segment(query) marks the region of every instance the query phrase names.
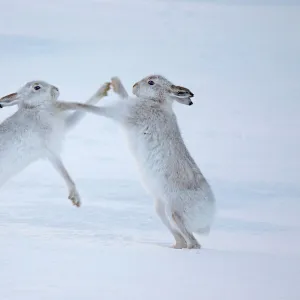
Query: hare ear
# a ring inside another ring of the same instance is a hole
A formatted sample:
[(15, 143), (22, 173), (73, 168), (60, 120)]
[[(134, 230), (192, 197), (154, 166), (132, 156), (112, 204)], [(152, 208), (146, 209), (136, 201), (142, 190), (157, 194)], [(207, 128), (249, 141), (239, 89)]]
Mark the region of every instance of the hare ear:
[(0, 101), (0, 108), (7, 106), (12, 106), (18, 104), (20, 100), (19, 94), (17, 93), (13, 93), (8, 95), (7, 95), (1, 98)]
[(170, 96), (176, 101), (181, 104), (190, 105), (194, 104), (193, 103), (190, 98), (194, 97), (194, 94), (188, 89), (184, 87), (172, 85), (170, 89)]

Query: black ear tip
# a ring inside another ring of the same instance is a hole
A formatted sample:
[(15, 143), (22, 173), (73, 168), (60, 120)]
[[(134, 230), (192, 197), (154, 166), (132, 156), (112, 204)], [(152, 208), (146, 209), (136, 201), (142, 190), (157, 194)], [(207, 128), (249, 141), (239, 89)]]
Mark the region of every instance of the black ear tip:
[(0, 104), (0, 108), (3, 108), (2, 104)]
[(194, 97), (194, 94), (192, 93), (190, 93), (190, 97)]
[(193, 105), (193, 102), (191, 100), (189, 103), (189, 106)]

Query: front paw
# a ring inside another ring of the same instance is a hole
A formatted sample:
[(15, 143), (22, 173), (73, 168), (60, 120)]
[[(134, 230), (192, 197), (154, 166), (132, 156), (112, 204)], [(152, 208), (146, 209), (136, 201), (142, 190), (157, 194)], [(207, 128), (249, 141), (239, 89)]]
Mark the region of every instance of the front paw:
[(70, 199), (71, 200), (73, 205), (77, 207), (80, 207), (81, 205), (81, 201), (80, 196), (76, 189), (74, 189), (70, 191), (68, 199)]
[(117, 77), (112, 77), (111, 80), (111, 85), (113, 89), (114, 92), (118, 94), (120, 94), (122, 89), (122, 84), (119, 78)]
[(109, 91), (111, 87), (111, 83), (109, 82), (107, 82), (103, 84), (100, 88), (96, 94), (96, 96), (100, 97), (104, 97), (108, 95), (108, 91)]

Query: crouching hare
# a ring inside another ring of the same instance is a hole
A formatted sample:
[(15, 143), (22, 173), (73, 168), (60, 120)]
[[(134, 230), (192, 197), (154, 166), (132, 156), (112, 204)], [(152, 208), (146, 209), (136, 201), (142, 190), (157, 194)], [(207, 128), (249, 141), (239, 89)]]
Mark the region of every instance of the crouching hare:
[(114, 92), (120, 96), (120, 101), (113, 105), (105, 107), (89, 107), (85, 106), (85, 110), (113, 119), (122, 125), (128, 140), (129, 146), (135, 159), (144, 184), (146, 188), (154, 198), (156, 203), (156, 211), (162, 221), (174, 236), (176, 242), (173, 248), (201, 248), (193, 233), (209, 233), (215, 212), (215, 201), (214, 196), (209, 185), (187, 149), (182, 138), (172, 106), (174, 100), (181, 104), (192, 105), (191, 98), (195, 95), (186, 88), (174, 85), (162, 76), (154, 75), (149, 76), (134, 84), (133, 93), (136, 97), (130, 98), (118, 77), (112, 78), (112, 85)]

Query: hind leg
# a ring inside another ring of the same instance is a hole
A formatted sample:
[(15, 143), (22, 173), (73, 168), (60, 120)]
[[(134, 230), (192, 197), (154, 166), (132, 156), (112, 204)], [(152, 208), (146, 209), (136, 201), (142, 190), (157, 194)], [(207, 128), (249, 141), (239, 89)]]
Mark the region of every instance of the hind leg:
[(183, 236), (187, 243), (187, 248), (190, 249), (200, 249), (201, 247), (197, 240), (196, 239), (191, 232), (189, 232), (184, 223), (184, 221), (181, 215), (177, 212), (172, 212), (172, 218), (175, 223), (178, 227), (181, 232), (182, 236)]
[(166, 215), (165, 209), (165, 205), (162, 201), (157, 199), (155, 204), (155, 208), (158, 215), (163, 223), (170, 231), (173, 235), (175, 239), (176, 243), (173, 246), (173, 248), (178, 249), (187, 248), (187, 243), (186, 241), (179, 231), (172, 227)]

